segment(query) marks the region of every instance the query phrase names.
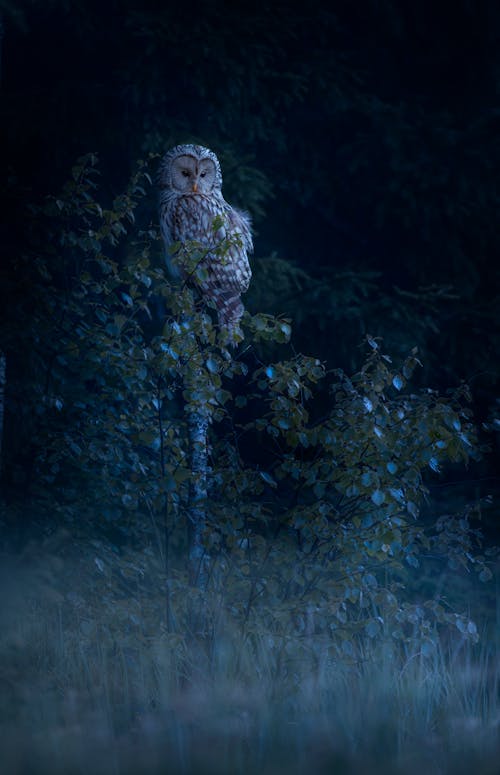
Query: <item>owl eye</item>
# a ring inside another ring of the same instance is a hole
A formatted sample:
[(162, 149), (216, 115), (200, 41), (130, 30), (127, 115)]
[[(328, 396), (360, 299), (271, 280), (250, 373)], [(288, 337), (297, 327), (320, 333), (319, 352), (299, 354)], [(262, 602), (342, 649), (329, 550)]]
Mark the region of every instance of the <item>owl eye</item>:
[(202, 178), (206, 176), (206, 171), (204, 171), (200, 173), (200, 177), (202, 177)]
[(188, 170), (182, 170), (182, 175), (185, 177), (189, 177), (190, 174)]

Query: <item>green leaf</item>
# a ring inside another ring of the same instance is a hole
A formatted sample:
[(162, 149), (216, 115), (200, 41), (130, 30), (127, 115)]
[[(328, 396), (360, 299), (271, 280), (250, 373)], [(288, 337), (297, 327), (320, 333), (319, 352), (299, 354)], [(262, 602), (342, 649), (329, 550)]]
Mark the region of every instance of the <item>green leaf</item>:
[(380, 506), (385, 500), (385, 496), (384, 492), (379, 489), (377, 489), (372, 493), (371, 498), (371, 499), (375, 505)]
[(273, 477), (268, 473), (263, 471), (260, 471), (259, 473), (262, 479), (268, 484), (272, 487), (275, 488), (277, 487), (277, 483)]
[(392, 383), (395, 388), (399, 391), (403, 388), (404, 384), (403, 378), (399, 375), (395, 375), (392, 380)]
[(406, 505), (408, 511), (415, 519), (418, 518), (419, 514), (419, 510), (417, 505), (412, 501), (408, 501)]
[(428, 464), (431, 469), (437, 473), (441, 472), (440, 471), (440, 466), (436, 458), (435, 457), (431, 457)]

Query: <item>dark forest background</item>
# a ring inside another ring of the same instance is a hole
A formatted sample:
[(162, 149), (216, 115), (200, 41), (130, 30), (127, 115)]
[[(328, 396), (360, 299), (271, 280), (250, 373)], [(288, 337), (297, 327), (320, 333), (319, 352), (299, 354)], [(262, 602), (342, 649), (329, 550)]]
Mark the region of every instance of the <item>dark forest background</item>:
[[(60, 191), (77, 157), (89, 152), (98, 154), (101, 194), (111, 202), (125, 185), (138, 159), (162, 153), (175, 143), (194, 140), (214, 149), (222, 159), (225, 199), (250, 211), (255, 227), (254, 281), (245, 301), (250, 311), (286, 315), (294, 326), (293, 347), (325, 361), (328, 368), (353, 368), (359, 361), (359, 343), (367, 333), (382, 337), (386, 350), (403, 356), (416, 345), (424, 367), (416, 376), (420, 384), (444, 390), (466, 382), (471, 390), (475, 417), (492, 452), (435, 487), (447, 499), (465, 488), (467, 497), (498, 492), (498, 280), (500, 9), (495, 2), (417, 3), (371, 0), (361, 4), (309, 2), (304, 6), (277, 2), (242, 11), (238, 5), (215, 2), (174, 3), (49, 1), (41, 2), (1, 2), (1, 52), (2, 280), (0, 305), (3, 330), (28, 328), (34, 305), (30, 265), (16, 260), (41, 239), (29, 207)], [(4, 448), (4, 481), (14, 497), (27, 492), (21, 468), (29, 463), (16, 453), (25, 446), (12, 404), (7, 409)], [(29, 342), (6, 335), (11, 369), (21, 369)], [(142, 222), (156, 224), (156, 194), (152, 188), (140, 205)], [(162, 245), (157, 243), (157, 262), (162, 263)]]
[[(383, 0), (293, 3), (157, 2), (152, 0), (0, 0), (0, 460), (0, 746), (5, 773), (219, 773), (498, 772), (500, 731), (499, 432), (500, 3), (489, 0), (442, 2)], [(221, 160), (224, 198), (252, 215), (255, 247), (241, 343), (231, 352), (211, 308), (195, 293), (206, 252), (194, 243), (178, 247), (191, 281), (170, 278), (159, 231), (156, 171), (166, 149), (188, 141), (210, 147)]]

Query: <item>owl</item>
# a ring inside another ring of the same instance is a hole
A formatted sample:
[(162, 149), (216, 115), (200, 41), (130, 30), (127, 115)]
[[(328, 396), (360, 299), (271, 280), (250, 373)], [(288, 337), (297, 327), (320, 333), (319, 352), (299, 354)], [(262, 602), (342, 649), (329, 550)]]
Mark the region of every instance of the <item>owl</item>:
[[(219, 160), (213, 152), (199, 145), (186, 144), (174, 147), (165, 154), (159, 169), (160, 203), (160, 224), (162, 236), (168, 253), (172, 243), (185, 243), (192, 240), (200, 245), (203, 256), (198, 265), (202, 271), (197, 274), (197, 284), (205, 301), (213, 303), (217, 310), (219, 326), (226, 331), (230, 342), (235, 344), (235, 334), (241, 335), (239, 323), (244, 311), (240, 296), (248, 289), (251, 277), (248, 255), (253, 249), (250, 218), (247, 213), (237, 210), (227, 203), (222, 194), (222, 175)], [(172, 269), (187, 281), (194, 276), (194, 272), (188, 273), (182, 265), (182, 250), (171, 258)]]

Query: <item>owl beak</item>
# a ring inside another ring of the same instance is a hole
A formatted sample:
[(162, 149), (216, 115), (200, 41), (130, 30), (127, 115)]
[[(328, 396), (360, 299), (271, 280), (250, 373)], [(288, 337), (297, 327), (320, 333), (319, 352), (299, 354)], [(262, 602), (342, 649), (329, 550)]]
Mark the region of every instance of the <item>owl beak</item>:
[(195, 181), (193, 184), (192, 188), (192, 192), (195, 193), (197, 193), (198, 189), (198, 183)]

